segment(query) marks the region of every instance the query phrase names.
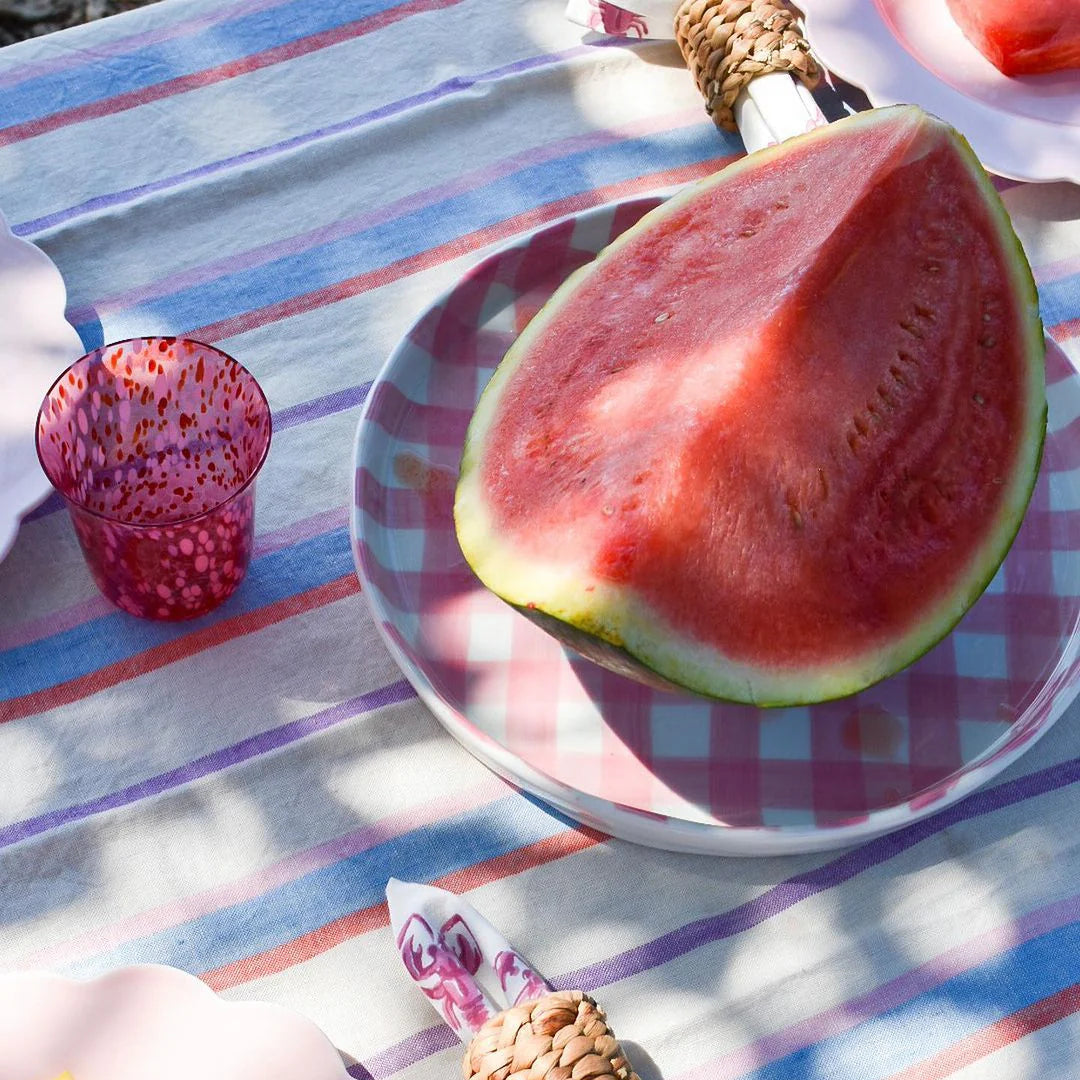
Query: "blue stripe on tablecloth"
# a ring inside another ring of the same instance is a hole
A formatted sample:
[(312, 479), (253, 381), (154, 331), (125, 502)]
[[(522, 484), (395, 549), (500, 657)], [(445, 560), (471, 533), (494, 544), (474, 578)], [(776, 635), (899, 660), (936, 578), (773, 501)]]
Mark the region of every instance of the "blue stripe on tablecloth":
[(1075, 318), (1080, 304), (1080, 274), (1071, 274), (1052, 281), (1040, 281), (1038, 291), (1041, 315), (1045, 326), (1050, 327)]
[(186, 925), (130, 941), (102, 954), (63, 967), (64, 975), (89, 975), (129, 963), (159, 962), (197, 972), (215, 969), (302, 936), (347, 915), (382, 902), (388, 877), (427, 882), (566, 831), (563, 821), (533, 801), (520, 798), (515, 794), (474, 809), (442, 819), (308, 874), (241, 903), (221, 908)]
[(11, 228), (17, 235), (26, 237), (86, 215), (124, 204), (268, 158), (272, 158), (345, 133), (358, 131), (370, 124), (469, 90), (485, 82), (493, 82), (538, 68), (555, 65), (577, 57), (594, 53), (596, 48), (610, 46), (629, 47), (624, 39), (609, 39), (556, 52), (528, 57), (482, 72), (457, 76), (423, 92), (384, 104), (353, 117), (306, 132), (299, 133), (275, 143), (211, 162), (134, 187), (96, 195), (82, 203), (16, 224)]
[(886, 1077), (936, 1054), (982, 1028), (1073, 984), (1080, 978), (1080, 923), (1073, 923), (1029, 941), (992, 960), (960, 974), (904, 1004), (864, 1021), (852, 1030), (824, 1040), (746, 1074), (747, 1080), (801, 1080), (810, 1075), (853, 1077), (868, 1080)]
[(341, 527), (253, 560), (242, 587), (218, 609), (204, 617), (177, 624), (136, 619), (121, 612), (111, 613), (55, 635), (0, 653), (0, 699), (13, 698), (48, 688), (197, 631), (220, 620), (265, 607), (287, 597), (301, 593), (354, 572), (347, 527)]
[[(523, 168), (477, 188), (376, 223), (351, 234), (155, 298), (140, 300), (136, 306), (148, 322), (157, 321), (180, 329), (203, 326), (305, 294), (429, 250), (475, 230), (501, 222), (528, 209), (650, 172), (660, 165), (667, 169), (695, 163), (717, 156), (718, 146), (713, 128), (697, 123), (687, 126), (591, 148)], [(87, 339), (100, 332), (93, 319), (82, 318), (75, 327)], [(124, 304), (122, 295), (114, 303)]]
[(125, 93), (129, 93), (176, 78), (242, 58), (400, 6), (403, 0), (325, 0), (315, 3), (305, 0), (297, 0), (275, 9), (254, 11), (204, 28), (181, 38), (156, 42), (122, 55), (87, 58), (89, 62), (20, 82), (4, 91), (2, 117), (3, 128)]

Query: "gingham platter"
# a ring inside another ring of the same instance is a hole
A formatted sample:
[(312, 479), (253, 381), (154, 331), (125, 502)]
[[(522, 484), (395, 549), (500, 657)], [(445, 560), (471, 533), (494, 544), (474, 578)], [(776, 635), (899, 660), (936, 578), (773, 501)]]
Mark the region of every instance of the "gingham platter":
[(485, 590), (463, 561), (452, 522), (453, 493), (465, 432), (477, 398), (511, 341), (560, 282), (661, 200), (654, 196), (598, 207), (536, 230), (485, 259), (424, 313), (392, 354), (369, 392), (355, 438), (352, 534), (355, 563), (377, 625), (398, 664), (445, 728), (488, 767), (579, 821), (620, 837), (662, 848), (720, 854), (769, 855), (837, 848), (899, 827), (952, 804), (1014, 762), (1065, 711), (1080, 687), (1080, 376), (1060, 350), (1048, 341), (1049, 429), (1040, 479), (1021, 532), (993, 583), (957, 629), (914, 666), (853, 698), (806, 708), (762, 710), (649, 690), (573, 655)]

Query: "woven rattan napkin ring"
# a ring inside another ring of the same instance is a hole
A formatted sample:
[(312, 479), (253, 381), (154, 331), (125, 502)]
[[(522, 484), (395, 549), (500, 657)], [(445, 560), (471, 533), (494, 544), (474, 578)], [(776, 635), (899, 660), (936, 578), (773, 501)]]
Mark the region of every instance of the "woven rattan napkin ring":
[(464, 1080), (592, 1080), (597, 1077), (618, 1080), (639, 1080), (609, 1027), (604, 1012), (591, 997), (577, 990), (552, 992), (537, 1000), (509, 1008), (488, 1020), (469, 1043), (463, 1063)]
[(726, 130), (735, 131), (734, 104), (741, 90), (756, 76), (770, 72), (789, 72), (811, 88), (817, 84), (821, 73), (797, 27), (795, 14), (779, 0), (682, 0), (675, 15), (675, 35), (686, 63), (706, 103), (706, 109), (717, 125)]

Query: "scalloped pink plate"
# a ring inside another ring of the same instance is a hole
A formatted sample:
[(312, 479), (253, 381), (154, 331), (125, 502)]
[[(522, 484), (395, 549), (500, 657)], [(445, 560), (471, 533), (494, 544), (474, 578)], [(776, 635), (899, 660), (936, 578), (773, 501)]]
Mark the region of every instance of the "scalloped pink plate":
[(397, 662), (448, 731), (494, 770), (584, 822), (629, 840), (666, 848), (726, 854), (778, 854), (840, 847), (894, 829), (950, 804), (1001, 771), (1047, 730), (1077, 695), (1080, 652), (1080, 377), (1061, 350), (1048, 345), (1049, 430), (1039, 482), (1018, 540), (985, 594), (950, 635), (910, 668), (850, 699), (802, 708), (761, 710), (647, 689), (575, 656), (482, 587), (463, 559), (452, 524), (453, 495), (465, 432), (482, 387), (518, 332), (564, 279), (660, 200), (645, 198), (598, 207), (527, 234), (481, 263), (429, 308), (391, 356), (368, 396), (357, 431), (352, 527), (356, 565), (378, 626)]
[(85, 983), (45, 973), (23, 973), (0, 976), (0, 1075), (5, 1080), (56, 1080), (66, 1073), (74, 1080), (295, 1080), (349, 1080), (341, 1058), (318, 1028), (300, 1015), (278, 1006), (251, 1002), (226, 1002), (193, 976), (166, 966), (148, 965), (123, 968)]
[(1080, 180), (1080, 70), (1016, 77), (1005, 76), (968, 41), (949, 12), (945, 0), (801, 0), (807, 35), (816, 57), (835, 74), (864, 90), (875, 106), (903, 103), (917, 104), (962, 131), (987, 169), (1011, 179), (1033, 181)]

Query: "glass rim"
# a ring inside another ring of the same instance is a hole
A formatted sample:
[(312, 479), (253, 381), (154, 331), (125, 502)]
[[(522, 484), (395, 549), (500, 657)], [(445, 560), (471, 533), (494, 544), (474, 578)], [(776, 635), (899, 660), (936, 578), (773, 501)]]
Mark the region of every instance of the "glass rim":
[[(216, 346), (187, 335), (158, 334), (137, 336), (111, 341), (86, 351), (66, 366), (50, 385), (43, 398), (36, 417), (34, 433), (35, 450), (40, 467), (55, 491), (68, 505), (87, 515), (126, 529), (147, 530), (170, 528), (188, 524), (218, 511), (243, 494), (253, 485), (269, 454), (273, 432), (273, 416), (263, 388), (252, 372), (238, 359)], [(203, 510), (180, 517), (152, 522), (131, 522), (113, 514), (104, 513), (90, 508), (61, 491), (42, 458), (41, 439), (42, 414), (55, 389), (76, 366), (96, 354), (101, 354), (112, 348), (130, 345), (136, 341), (155, 342), (166, 341), (189, 342), (214, 353), (235, 365), (251, 380), (266, 410), (267, 430), (265, 442), (260, 455), (244, 482), (226, 496)]]

